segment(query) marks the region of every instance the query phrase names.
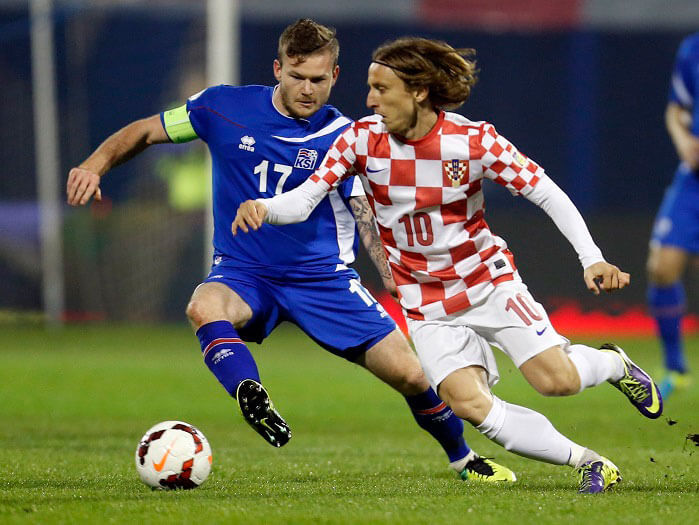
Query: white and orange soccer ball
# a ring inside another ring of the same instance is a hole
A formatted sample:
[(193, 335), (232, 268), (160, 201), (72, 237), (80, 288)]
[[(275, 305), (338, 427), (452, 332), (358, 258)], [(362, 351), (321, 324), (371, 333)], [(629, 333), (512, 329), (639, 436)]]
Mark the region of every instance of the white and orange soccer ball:
[(136, 468), (141, 479), (145, 484), (155, 489), (192, 489), (197, 487), (205, 481), (210, 473), (212, 462), (212, 451), (207, 439), (200, 431), (190, 424), (179, 421), (165, 421), (155, 425), (145, 433), (138, 445), (135, 456)]

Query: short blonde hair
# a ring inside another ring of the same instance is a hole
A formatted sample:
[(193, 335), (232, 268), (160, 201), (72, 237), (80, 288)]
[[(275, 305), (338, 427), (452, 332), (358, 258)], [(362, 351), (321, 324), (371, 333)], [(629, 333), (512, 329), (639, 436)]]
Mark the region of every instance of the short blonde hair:
[(339, 43), (336, 37), (336, 31), (334, 28), (322, 25), (308, 18), (298, 20), (286, 28), (280, 36), (278, 44), (278, 61), (283, 62), (283, 57), (295, 58), (303, 62), (308, 55), (328, 50), (333, 58), (334, 65), (337, 65), (339, 54)]

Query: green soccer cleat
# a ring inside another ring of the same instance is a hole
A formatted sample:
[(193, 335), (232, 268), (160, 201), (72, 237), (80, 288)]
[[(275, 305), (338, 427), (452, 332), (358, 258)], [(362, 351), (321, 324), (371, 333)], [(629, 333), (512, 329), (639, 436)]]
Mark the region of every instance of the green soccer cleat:
[(585, 494), (591, 494), (600, 493), (607, 490), (623, 480), (618, 469), (608, 458), (600, 457), (600, 459), (586, 462), (576, 469), (580, 477), (578, 493)]
[(619, 380), (615, 382), (609, 381), (613, 386), (622, 392), (643, 416), (653, 419), (657, 419), (662, 413), (663, 409), (663, 403), (662, 396), (650, 375), (634, 363), (619, 346), (611, 343), (601, 345), (600, 350), (617, 354), (622, 360), (624, 368), (624, 376)]
[(461, 480), (474, 480), (484, 482), (516, 482), (516, 476), (513, 471), (503, 466), (496, 463), (490, 459), (478, 456), (467, 463), (464, 469), (460, 473)]
[(691, 376), (687, 373), (681, 373), (677, 371), (671, 370), (666, 372), (666, 374), (658, 386), (660, 392), (663, 398), (664, 399), (668, 398), (673, 392), (687, 389), (691, 383)]
[(248, 424), (269, 443), (275, 447), (281, 447), (291, 439), (291, 431), (287, 423), (275, 409), (265, 388), (259, 383), (251, 379), (245, 379), (239, 385), (236, 392), (236, 398), (243, 416)]

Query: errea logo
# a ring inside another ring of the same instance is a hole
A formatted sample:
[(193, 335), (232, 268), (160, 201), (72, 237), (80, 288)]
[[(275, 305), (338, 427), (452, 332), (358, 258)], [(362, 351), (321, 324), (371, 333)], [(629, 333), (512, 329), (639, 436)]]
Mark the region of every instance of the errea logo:
[(217, 364), (227, 357), (234, 355), (234, 353), (232, 349), (228, 348), (226, 348), (219, 350), (212, 358), (213, 364)]
[(255, 150), (254, 145), (256, 141), (255, 140), (252, 136), (250, 136), (244, 135), (240, 140), (239, 149), (246, 150), (244, 151), (254, 152)]

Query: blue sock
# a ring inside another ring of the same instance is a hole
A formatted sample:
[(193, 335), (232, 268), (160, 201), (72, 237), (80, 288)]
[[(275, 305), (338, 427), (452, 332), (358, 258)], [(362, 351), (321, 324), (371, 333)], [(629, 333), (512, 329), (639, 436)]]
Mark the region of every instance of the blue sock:
[(685, 309), (686, 302), (684, 289), (681, 282), (677, 282), (669, 286), (663, 287), (651, 284), (648, 289), (647, 298), (651, 313), (656, 321), (658, 333), (663, 345), (665, 366), (669, 370), (685, 373), (687, 369), (682, 346), (681, 322)]
[(201, 326), (196, 333), (201, 346), (205, 363), (230, 395), (235, 397), (238, 385), (245, 379), (253, 379), (260, 382), (259, 372), (253, 357), (245, 344), (240, 338), (236, 330), (230, 322), (221, 320), (212, 322)]
[(464, 426), (462, 420), (455, 416), (450, 407), (439, 398), (431, 387), (426, 392), (412, 396), (404, 396), (418, 425), (429, 433), (438, 441), (445, 451), (451, 462), (457, 461), (465, 457), (471, 451), (463, 437)]

